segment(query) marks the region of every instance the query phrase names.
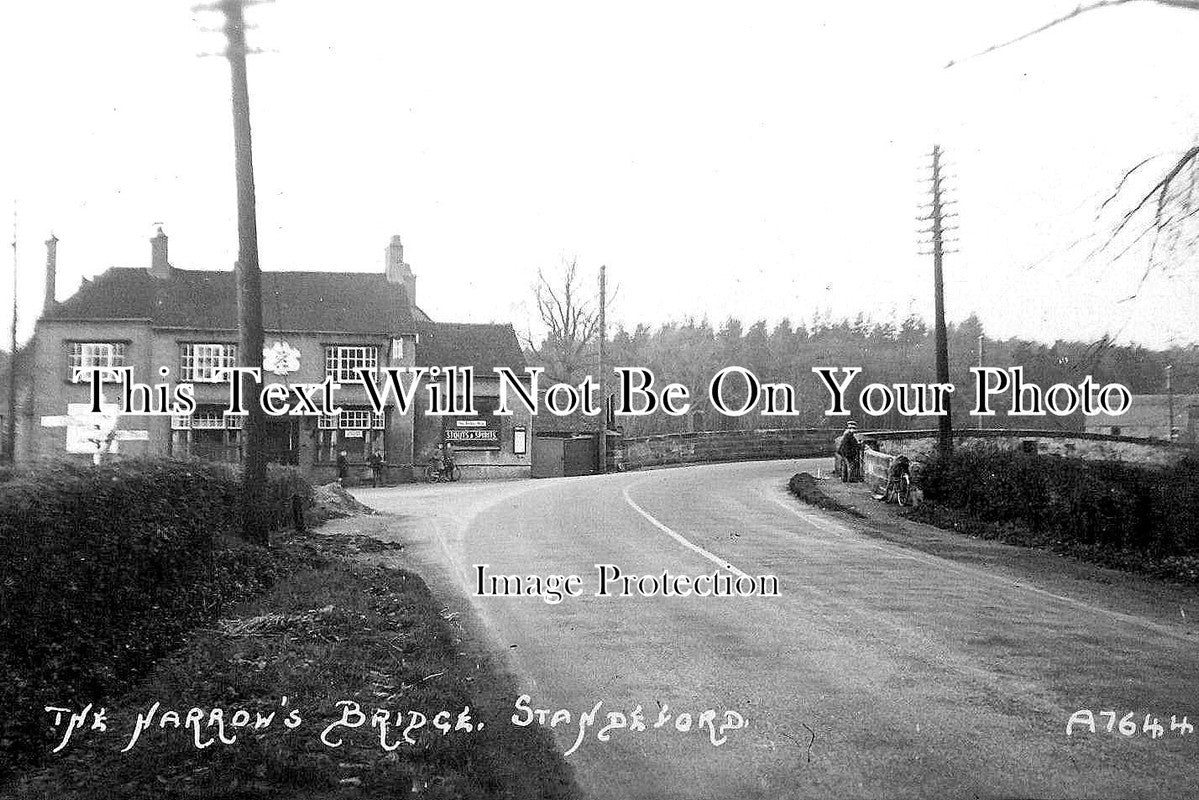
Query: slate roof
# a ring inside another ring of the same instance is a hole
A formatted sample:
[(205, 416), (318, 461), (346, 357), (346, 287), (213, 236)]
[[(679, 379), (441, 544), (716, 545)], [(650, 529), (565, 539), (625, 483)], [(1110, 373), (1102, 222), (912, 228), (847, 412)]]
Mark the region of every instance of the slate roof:
[(474, 366), (476, 377), (493, 377), (495, 367), (507, 367), (522, 375), (526, 362), (512, 324), (479, 324), (423, 322), (418, 326), (419, 340), (416, 353), (416, 366)]
[[(155, 327), (234, 330), (237, 326), (235, 274), (231, 271), (186, 270), (172, 268), (170, 278), (156, 278), (143, 268), (111, 268), (85, 284), (71, 297), (60, 303), (43, 318), (50, 320), (145, 320)], [(417, 326), (403, 288), (386, 280), (382, 273), (317, 272), (262, 272), (264, 326), (269, 330), (339, 332), (386, 335), (416, 332)]]

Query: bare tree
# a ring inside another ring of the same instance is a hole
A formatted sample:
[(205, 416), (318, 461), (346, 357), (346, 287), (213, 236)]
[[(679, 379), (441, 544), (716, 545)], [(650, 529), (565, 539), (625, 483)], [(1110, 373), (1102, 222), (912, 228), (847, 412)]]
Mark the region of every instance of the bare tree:
[[(563, 262), (555, 272), (548, 274), (540, 269), (533, 287), (539, 321), (543, 329), (542, 339), (538, 344), (532, 331), (523, 337), (525, 346), (546, 369), (548, 377), (558, 380), (576, 382), (588, 374), (594, 374), (596, 339), (599, 327), (598, 300), (598, 289), (583, 281), (576, 258)], [(610, 293), (609, 306), (614, 296)]]
[(1146, 3), (1168, 7), (1199, 11), (1199, 0), (1098, 0), (1089, 4), (1080, 4), (1073, 10), (1038, 27), (1006, 41), (991, 46), (979, 52), (958, 61), (950, 61), (945, 68), (950, 68), (963, 61), (979, 57), (1013, 45), (1070, 21), (1089, 12), (1134, 3)]
[[(1110, 209), (1117, 213), (1110, 234), (1091, 255), (1114, 252), (1116, 260), (1141, 243), (1147, 243), (1148, 251), (1147, 265), (1141, 279), (1142, 283), (1159, 263), (1159, 253), (1163, 251), (1182, 257), (1199, 247), (1199, 235), (1188, 235), (1182, 223), (1199, 213), (1199, 199), (1194, 196), (1199, 180), (1199, 145), (1193, 145), (1172, 157), (1167, 168), (1153, 175), (1145, 174), (1160, 163), (1159, 156), (1151, 156), (1140, 161), (1125, 172), (1112, 193), (1098, 209), (1097, 220)], [(946, 68), (1008, 47), (1094, 11), (1136, 3), (1199, 11), (1199, 0), (1097, 0), (1088, 4), (1080, 4), (1071, 11), (1009, 40), (991, 46), (964, 59), (948, 62)], [(1122, 200), (1139, 181), (1141, 186), (1133, 196), (1134, 202), (1122, 212), (1118, 210)]]

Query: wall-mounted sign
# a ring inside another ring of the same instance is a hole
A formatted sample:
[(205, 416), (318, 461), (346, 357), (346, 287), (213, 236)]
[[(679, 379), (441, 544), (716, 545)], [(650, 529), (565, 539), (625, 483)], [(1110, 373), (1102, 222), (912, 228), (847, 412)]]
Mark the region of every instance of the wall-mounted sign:
[(446, 418), (443, 429), (443, 441), (453, 446), (454, 449), (471, 450), (501, 450), (501, 419), (492, 413), (495, 407), (494, 398), (476, 398), (475, 405), (478, 411), (478, 416), (466, 418)]
[(282, 376), (298, 371), (300, 364), (300, 351), (289, 345), (286, 341), (276, 340), (273, 344), (263, 349), (263, 370), (278, 376)]

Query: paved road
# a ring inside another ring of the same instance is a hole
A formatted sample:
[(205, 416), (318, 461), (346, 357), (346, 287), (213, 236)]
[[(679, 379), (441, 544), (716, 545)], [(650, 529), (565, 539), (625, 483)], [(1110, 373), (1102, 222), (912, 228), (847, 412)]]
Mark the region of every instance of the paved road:
[[(1108, 611), (975, 566), (948, 561), (870, 537), (860, 524), (802, 507), (784, 491), (790, 474), (816, 465), (791, 461), (706, 466), (584, 478), (410, 487), (362, 491), (363, 501), (400, 515), (390, 533), (411, 543), (411, 550), (468, 594), (475, 588), (474, 564), (489, 564), (491, 573), (581, 575), (583, 595), (548, 605), (536, 596), (471, 598), (499, 648), (506, 648), (536, 707), (588, 711), (603, 700), (602, 713), (644, 708), (649, 729), (615, 731), (608, 742), (596, 740), (597, 725), (569, 760), (593, 798), (958, 797), (1199, 797), (1199, 733), (1169, 733), (1170, 714), (1184, 715), (1199, 729), (1199, 640), (1185, 629)], [(633, 574), (707, 574), (718, 567), (711, 558), (749, 575), (776, 575), (778, 597), (594, 597), (596, 563), (609, 563)], [(736, 710), (749, 724), (714, 747), (708, 733), (675, 731), (674, 713)], [(1078, 709), (1136, 712), (1137, 734), (1100, 731), (1066, 737), (1066, 723)], [(1146, 712), (1162, 720), (1167, 733), (1157, 740), (1140, 731)], [(574, 744), (578, 724), (555, 729), (563, 752)], [(653, 729), (660, 707), (668, 705), (672, 725)]]

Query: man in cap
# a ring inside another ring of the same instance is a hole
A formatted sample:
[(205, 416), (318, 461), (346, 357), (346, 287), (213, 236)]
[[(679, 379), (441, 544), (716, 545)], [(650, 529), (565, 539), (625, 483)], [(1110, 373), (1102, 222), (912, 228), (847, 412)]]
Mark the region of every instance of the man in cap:
[(847, 424), (846, 429), (838, 440), (837, 449), (837, 454), (841, 459), (842, 464), (841, 473), (843, 481), (848, 482), (858, 480), (860, 475), (859, 465), (860, 445), (856, 435), (857, 427), (856, 422), (851, 420)]

